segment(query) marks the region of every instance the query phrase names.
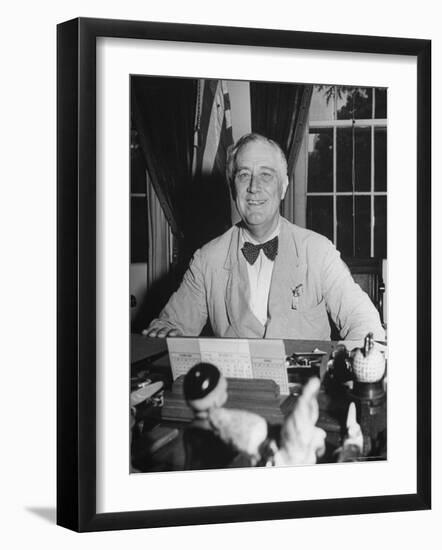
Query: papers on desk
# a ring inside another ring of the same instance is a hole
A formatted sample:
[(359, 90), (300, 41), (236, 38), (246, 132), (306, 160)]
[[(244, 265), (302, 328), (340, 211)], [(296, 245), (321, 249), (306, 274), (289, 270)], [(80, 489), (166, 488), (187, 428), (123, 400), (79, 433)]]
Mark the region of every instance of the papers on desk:
[(287, 370), (285, 363), (285, 349), (283, 340), (266, 340), (228, 339), (202, 338), (167, 338), (172, 374), (174, 380), (181, 375), (186, 374), (191, 367), (200, 362), (207, 362), (216, 365), (226, 378), (242, 378), (269, 379), (273, 380), (279, 385), (281, 394), (289, 394)]

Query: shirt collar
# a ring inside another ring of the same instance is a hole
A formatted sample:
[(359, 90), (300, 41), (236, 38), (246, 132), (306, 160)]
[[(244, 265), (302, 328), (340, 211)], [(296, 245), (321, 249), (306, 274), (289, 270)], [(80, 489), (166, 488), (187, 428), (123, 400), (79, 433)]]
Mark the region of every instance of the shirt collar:
[[(253, 238), (247, 230), (243, 227), (242, 226), (240, 232), (241, 240), (241, 244), (242, 244), (247, 241), (247, 242), (251, 242), (253, 244), (257, 245), (261, 244)], [(281, 218), (279, 218), (278, 223), (275, 229), (269, 236), (266, 240), (267, 241), (268, 241), (279, 235), (280, 231), (281, 222)]]

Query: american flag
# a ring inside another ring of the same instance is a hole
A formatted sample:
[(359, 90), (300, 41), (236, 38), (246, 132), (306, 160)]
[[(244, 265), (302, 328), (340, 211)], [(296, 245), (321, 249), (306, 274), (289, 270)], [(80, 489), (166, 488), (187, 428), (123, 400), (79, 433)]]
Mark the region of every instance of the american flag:
[(227, 149), (233, 142), (231, 117), (230, 102), (227, 82), (223, 80), (200, 79), (198, 83), (194, 138), (192, 173), (194, 178), (198, 178), (217, 173), (224, 177)]

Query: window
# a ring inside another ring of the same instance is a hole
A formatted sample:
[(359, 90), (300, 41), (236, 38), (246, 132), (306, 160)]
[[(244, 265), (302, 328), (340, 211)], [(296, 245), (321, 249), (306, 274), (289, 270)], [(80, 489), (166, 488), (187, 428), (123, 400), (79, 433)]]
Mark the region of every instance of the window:
[(383, 88), (354, 88), (339, 86), (315, 85), (313, 92), (309, 116), (307, 187), (307, 227), (325, 235), (333, 241), (344, 257), (371, 257), (386, 258), (387, 164), (387, 90)]

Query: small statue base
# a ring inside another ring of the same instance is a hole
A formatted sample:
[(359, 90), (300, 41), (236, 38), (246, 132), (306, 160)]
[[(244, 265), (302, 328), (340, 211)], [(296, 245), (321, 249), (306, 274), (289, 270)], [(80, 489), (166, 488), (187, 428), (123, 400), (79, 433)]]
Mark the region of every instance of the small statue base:
[(377, 455), (386, 453), (386, 442), (384, 442), (386, 435), (386, 394), (384, 387), (383, 380), (371, 383), (354, 382), (353, 389), (348, 391), (349, 399), (355, 402), (357, 410), (358, 420), (365, 437), (364, 454), (369, 455)]
[(376, 402), (380, 400), (385, 400), (385, 393), (383, 380), (371, 383), (361, 382), (354, 381), (353, 386), (351, 393), (355, 399), (371, 401)]

